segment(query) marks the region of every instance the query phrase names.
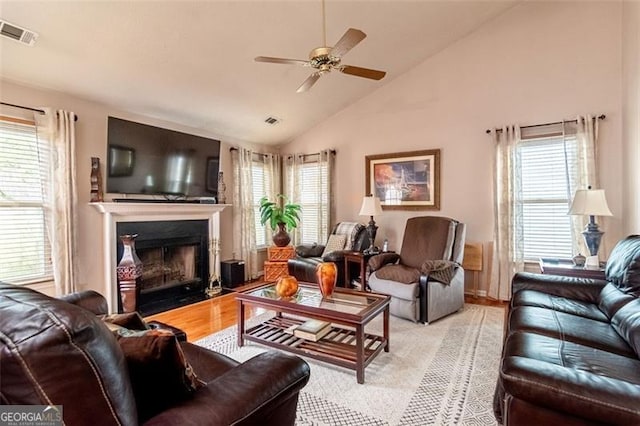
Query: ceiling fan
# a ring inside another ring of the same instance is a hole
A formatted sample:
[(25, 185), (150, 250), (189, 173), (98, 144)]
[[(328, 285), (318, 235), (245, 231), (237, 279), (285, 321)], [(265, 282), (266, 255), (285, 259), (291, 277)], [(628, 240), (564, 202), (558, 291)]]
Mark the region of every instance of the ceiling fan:
[(336, 44), (332, 47), (327, 46), (326, 39), (326, 28), (325, 7), (324, 0), (322, 0), (323, 30), (323, 46), (312, 49), (309, 55), (309, 60), (289, 59), (283, 58), (259, 56), (255, 58), (255, 62), (261, 62), (281, 64), (295, 64), (313, 68), (315, 70), (300, 86), (297, 90), (298, 93), (308, 91), (321, 76), (334, 70), (350, 75), (376, 80), (382, 79), (386, 74), (386, 72), (377, 70), (348, 65), (341, 64), (342, 57), (365, 38), (366, 34), (359, 29), (349, 28)]

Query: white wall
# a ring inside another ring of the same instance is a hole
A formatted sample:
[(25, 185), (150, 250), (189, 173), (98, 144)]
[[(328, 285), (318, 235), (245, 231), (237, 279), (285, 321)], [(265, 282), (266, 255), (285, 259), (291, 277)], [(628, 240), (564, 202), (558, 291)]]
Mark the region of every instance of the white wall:
[[(226, 195), (230, 204), (232, 193), (232, 178), (229, 146), (242, 145), (240, 141), (226, 140), (204, 131), (136, 115), (94, 102), (57, 92), (27, 87), (0, 80), (0, 99), (4, 102), (33, 107), (49, 106), (58, 109), (74, 111), (80, 117), (76, 124), (77, 160), (79, 211), (78, 218), (79, 222), (78, 245), (79, 285), (80, 289), (93, 289), (100, 292), (105, 291), (101, 286), (103, 282), (102, 215), (89, 205), (90, 195), (90, 157), (97, 157), (101, 159), (103, 176), (106, 162), (107, 142), (107, 119), (109, 115), (206, 137), (222, 139), (221, 152), (221, 169), (224, 173), (227, 186)], [(233, 249), (232, 222), (232, 208), (226, 208), (221, 215), (221, 259), (231, 258)], [(4, 108), (3, 112), (10, 113), (10, 109)]]
[(624, 234), (640, 234), (640, 2), (634, 1), (626, 1), (623, 6), (623, 128), (622, 139), (624, 147), (624, 177), (623, 181), (624, 195)]
[[(437, 148), (441, 149), (441, 209), (434, 214), (455, 218), (468, 224), (467, 241), (487, 243), (493, 239), (492, 170), (493, 144), (484, 129), (511, 123), (527, 125), (575, 118), (579, 114), (607, 114), (600, 131), (600, 157), (601, 179), (614, 217), (601, 220), (601, 227), (606, 230), (604, 252), (622, 235), (621, 63), (621, 4), (617, 3), (565, 2), (527, 2), (516, 6), (470, 35), (430, 58), (403, 75), (390, 77), (377, 91), (355, 103), (282, 148), (282, 152), (314, 152), (324, 148), (337, 148), (336, 169), (337, 220), (367, 220), (357, 215), (365, 190), (365, 155)], [(406, 218), (431, 213), (427, 211), (386, 211), (375, 220), (379, 224), (378, 243), (388, 237), (392, 249), (400, 248)], [(385, 68), (382, 56), (379, 68)]]

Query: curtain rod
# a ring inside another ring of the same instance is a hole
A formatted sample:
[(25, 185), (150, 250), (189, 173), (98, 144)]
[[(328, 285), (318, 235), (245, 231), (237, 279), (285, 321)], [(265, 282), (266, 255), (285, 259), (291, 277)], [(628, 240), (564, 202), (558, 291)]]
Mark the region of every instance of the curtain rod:
[[(305, 157), (317, 155), (320, 155), (320, 153), (312, 153), (308, 154), (302, 154), (303, 159)], [(336, 150), (334, 149), (328, 151), (334, 155), (336, 154)], [(286, 156), (287, 159), (291, 158), (294, 156), (291, 154)]]
[[(45, 111), (40, 109), (24, 106), (8, 103), (4, 102), (0, 102), (1, 105), (3, 105), (32, 111), (41, 113), (42, 114), (46, 113), (45, 112)], [(78, 121), (78, 115), (74, 115), (74, 121)]]
[[(572, 120), (567, 120), (563, 121), (546, 123), (542, 124), (531, 125), (525, 126), (521, 126), (521, 129), (526, 128), (532, 128), (565, 123), (577, 123), (576, 119)], [(596, 117), (593, 118), (595, 119), (604, 120), (606, 117), (605, 113)], [(485, 133), (490, 134), (492, 130), (491, 129), (487, 129)], [(496, 132), (502, 132), (502, 129), (496, 129)]]
[[(266, 156), (269, 155), (275, 155), (277, 154), (264, 153), (252, 152), (252, 155)], [(240, 149), (237, 147), (230, 147), (229, 149), (230, 153), (232, 151), (237, 151)]]
[[(313, 153), (311, 154), (302, 154), (304, 158), (305, 157), (314, 155), (318, 155), (321, 153)], [(236, 147), (231, 147), (230, 146), (229, 151), (235, 151), (239, 149)], [(255, 152), (252, 154), (263, 155), (268, 155), (270, 154), (259, 153), (255, 153)], [(331, 153), (335, 155), (336, 154), (336, 150), (330, 150)], [(290, 158), (293, 156), (291, 155), (287, 155), (286, 158)]]

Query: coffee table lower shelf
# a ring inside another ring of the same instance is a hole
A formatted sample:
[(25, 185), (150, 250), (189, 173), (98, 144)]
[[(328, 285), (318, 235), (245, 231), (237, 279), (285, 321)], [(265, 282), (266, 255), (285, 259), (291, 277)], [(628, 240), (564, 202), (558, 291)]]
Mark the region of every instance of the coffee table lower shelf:
[[(321, 339), (316, 342), (300, 338), (284, 331), (291, 326), (303, 323), (303, 320), (281, 316), (276, 316), (258, 325), (246, 330), (243, 336), (246, 340), (305, 356), (354, 370), (358, 371), (357, 340), (356, 331), (354, 330), (333, 325), (331, 331)], [(368, 365), (373, 359), (378, 354), (384, 349), (388, 341), (382, 336), (364, 333), (363, 347), (364, 353), (362, 369)]]

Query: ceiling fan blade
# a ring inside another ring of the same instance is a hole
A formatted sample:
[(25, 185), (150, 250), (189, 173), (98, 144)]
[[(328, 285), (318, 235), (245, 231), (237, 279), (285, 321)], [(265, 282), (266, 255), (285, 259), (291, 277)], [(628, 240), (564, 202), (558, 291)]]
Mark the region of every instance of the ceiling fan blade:
[(386, 74), (386, 72), (382, 71), (365, 68), (357, 67), (355, 66), (345, 65), (340, 67), (340, 71), (343, 73), (356, 76), (375, 80), (379, 80), (383, 78)]
[(261, 62), (281, 64), (289, 64), (308, 65), (308, 61), (303, 60), (293, 59), (280, 58), (272, 57), (259, 56), (254, 59), (257, 62)]
[(309, 90), (321, 76), (321, 73), (317, 72), (312, 74), (311, 74), (302, 84), (297, 90), (296, 92), (299, 93), (305, 92)]
[(349, 51), (366, 37), (366, 34), (360, 30), (351, 28), (349, 28), (338, 42), (334, 46), (331, 51), (331, 56), (341, 57)]

